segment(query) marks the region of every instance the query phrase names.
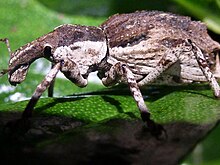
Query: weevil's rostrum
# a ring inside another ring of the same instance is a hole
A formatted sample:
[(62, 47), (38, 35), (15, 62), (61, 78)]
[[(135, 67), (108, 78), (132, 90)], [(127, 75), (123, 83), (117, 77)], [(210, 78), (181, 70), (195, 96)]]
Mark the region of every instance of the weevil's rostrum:
[[(102, 81), (104, 85), (109, 86), (119, 83), (125, 83), (129, 86), (131, 93), (135, 100), (141, 113), (142, 118), (149, 126), (152, 130), (161, 129), (160, 125), (155, 124), (150, 118), (150, 113), (145, 104), (139, 88), (140, 86), (157, 83), (169, 84), (178, 83), (187, 83), (208, 81), (216, 97), (220, 97), (220, 88), (216, 79), (220, 77), (220, 69), (219, 60), (220, 44), (212, 40), (207, 31), (206, 26), (202, 23), (197, 21), (193, 21), (188, 17), (180, 16), (169, 13), (154, 11), (141, 11), (128, 14), (118, 14), (111, 17), (98, 27), (74, 25), (62, 25), (54, 29), (51, 33), (47, 34), (24, 46), (12, 53), (9, 62), (9, 82), (14, 85), (21, 82), (25, 79), (30, 64), (37, 59), (43, 57), (51, 61), (54, 66), (35, 91), (23, 114), (23, 118), (30, 117), (34, 106), (42, 94), (52, 83), (59, 71), (63, 72), (65, 76), (77, 85), (82, 87), (87, 85), (87, 79), (90, 72), (98, 71), (98, 76)], [(8, 40), (1, 40), (7, 42)]]
[[(84, 26), (72, 25), (63, 25), (58, 27), (52, 32), (43, 36), (32, 42), (22, 47), (12, 54), (9, 63), (9, 79), (10, 83), (15, 85), (20, 82), (24, 80), (28, 68), (33, 61), (39, 58), (44, 57), (55, 63), (61, 60), (68, 60), (73, 61), (78, 64), (79, 71), (83, 75), (87, 74), (86, 77), (88, 76), (88, 70), (91, 69), (101, 61), (105, 56), (107, 48), (106, 43), (106, 39), (101, 29), (100, 28)], [(71, 73), (71, 70), (67, 71)], [(22, 76), (18, 75), (22, 74)]]

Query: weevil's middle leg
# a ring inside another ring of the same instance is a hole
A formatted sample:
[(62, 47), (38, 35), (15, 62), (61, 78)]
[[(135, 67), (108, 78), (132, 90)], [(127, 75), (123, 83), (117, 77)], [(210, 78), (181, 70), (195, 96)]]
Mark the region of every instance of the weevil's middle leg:
[[(132, 95), (137, 103), (137, 105), (141, 112), (141, 114), (145, 121), (146, 119), (147, 121), (148, 116), (150, 116), (150, 114), (148, 108), (147, 108), (142, 95), (140, 90), (135, 79), (133, 74), (129, 68), (124, 64), (121, 66), (125, 77), (126, 77), (128, 85), (132, 94)], [(146, 116), (146, 117), (143, 116), (147, 115)]]
[(127, 80), (127, 82), (133, 97), (136, 102), (141, 114), (142, 120), (146, 122), (150, 130), (153, 134), (157, 136), (160, 135), (163, 128), (161, 125), (157, 124), (152, 120), (150, 118), (150, 113), (144, 101), (143, 97), (136, 81), (134, 76), (132, 72), (128, 67), (128, 66), (124, 64), (124, 65), (121, 66), (123, 70), (123, 72)]
[(61, 67), (61, 63), (58, 63), (54, 65), (54, 66), (46, 76), (42, 82), (38, 85), (35, 91), (27, 105), (22, 115), (22, 118), (27, 118), (31, 117), (33, 109), (34, 109), (34, 107), (39, 99), (43, 93), (51, 84), (55, 78), (57, 74)]
[[(49, 87), (48, 88), (48, 97), (53, 97), (54, 90), (55, 78), (51, 83)], [(52, 62), (51, 69), (53, 68), (55, 64), (53, 63)]]
[(152, 133), (153, 134), (157, 136), (161, 134), (161, 132), (163, 129), (161, 125), (157, 124), (152, 120), (150, 118), (150, 113), (145, 103), (142, 95), (134, 76), (132, 72), (128, 67), (128, 66), (119, 62), (112, 66), (108, 72), (107, 73), (107, 77), (103, 78), (102, 81), (104, 85), (109, 86), (114, 84), (120, 81), (120, 80), (125, 81), (122, 79), (126, 79), (127, 82), (133, 97), (136, 102), (141, 114), (143, 121), (147, 122), (147, 124)]

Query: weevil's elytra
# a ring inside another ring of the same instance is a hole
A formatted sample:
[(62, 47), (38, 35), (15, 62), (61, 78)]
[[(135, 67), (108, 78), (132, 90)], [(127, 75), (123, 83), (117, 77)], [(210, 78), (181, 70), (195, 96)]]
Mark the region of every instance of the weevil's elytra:
[(142, 119), (146, 121), (151, 130), (161, 129), (155, 133), (159, 134), (162, 128), (150, 119), (150, 112), (145, 104), (139, 88), (141, 86), (150, 84), (161, 83), (169, 85), (176, 84), (208, 81), (216, 97), (220, 97), (220, 88), (215, 78), (220, 78), (220, 65), (219, 60), (220, 44), (211, 39), (204, 24), (198, 21), (193, 21), (188, 17), (157, 11), (138, 11), (138, 12), (127, 14), (118, 14), (111, 17), (98, 27), (74, 25), (62, 25), (56, 28), (51, 32), (22, 47), (13, 53), (11, 53), (7, 38), (0, 40), (6, 42), (11, 57), (9, 61), (9, 82), (14, 85), (22, 82), (25, 78), (30, 64), (37, 59), (43, 57), (51, 61), (53, 65), (52, 69), (46, 76), (44, 80), (39, 84), (27, 106), (23, 114), (23, 118), (30, 117), (34, 106), (42, 94), (53, 82), (59, 70), (70, 80), (78, 86), (83, 87), (87, 85), (87, 79), (89, 74), (94, 71), (98, 71), (98, 76), (102, 81), (104, 85), (109, 86), (119, 83), (125, 83), (128, 85), (132, 95), (140, 111)]
[[(166, 52), (173, 54), (181, 54), (179, 58), (182, 71), (178, 70), (175, 74), (172, 69), (169, 69), (172, 73), (174, 77), (179, 76), (181, 80), (180, 82), (207, 81), (206, 80), (193, 54), (190, 50), (190, 45), (184, 43), (186, 39), (190, 39), (200, 47), (206, 53), (203, 55), (207, 56), (207, 62), (210, 68), (214, 68), (215, 61), (213, 61), (215, 50), (220, 50), (220, 46), (217, 42), (213, 41), (207, 33), (207, 29), (203, 23), (197, 21), (193, 21), (188, 17), (178, 16), (173, 14), (156, 11), (150, 12), (143, 11), (127, 14), (115, 15), (111, 17), (105, 22), (101, 26), (104, 30), (107, 36), (110, 48), (109, 51), (110, 56), (108, 62), (112, 64), (122, 61), (128, 64), (137, 78), (137, 79), (141, 80), (153, 70)], [(165, 84), (169, 83), (173, 83), (171, 79), (169, 82), (164, 81)]]

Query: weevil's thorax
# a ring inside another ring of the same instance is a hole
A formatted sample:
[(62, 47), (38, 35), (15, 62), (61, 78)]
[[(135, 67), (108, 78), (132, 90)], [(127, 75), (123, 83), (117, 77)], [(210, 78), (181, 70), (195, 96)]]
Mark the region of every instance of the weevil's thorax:
[[(177, 68), (171, 68), (168, 70), (168, 74), (176, 76), (187, 81), (203, 81), (205, 78), (191, 50), (189, 45), (184, 44), (185, 39), (189, 39), (201, 48), (201, 49), (206, 55), (210, 66), (214, 67), (215, 62), (213, 59), (213, 52), (220, 50), (220, 45), (211, 39), (207, 32), (206, 26), (200, 22), (196, 21), (192, 21), (189, 17), (180, 16), (168, 13), (156, 11), (149, 12), (145, 11), (138, 12), (127, 14), (115, 15), (111, 17), (105, 22), (101, 26), (107, 36), (109, 45), (109, 55), (108, 62), (113, 65), (119, 61), (127, 64), (135, 75), (136, 79), (140, 80), (154, 70), (163, 56), (168, 52), (173, 56), (178, 55), (180, 60)], [(191, 69), (195, 69), (190, 74)], [(195, 74), (195, 77), (190, 75)]]
[(88, 26), (68, 25), (64, 25), (58, 28), (55, 30), (59, 31), (59, 42), (57, 47), (54, 51), (53, 56), (53, 60), (56, 62), (64, 60), (70, 60), (77, 64), (78, 67), (82, 75), (87, 74), (95, 69), (101, 61), (106, 55), (107, 49), (107, 45), (105, 36), (102, 30), (102, 29), (95, 27)]

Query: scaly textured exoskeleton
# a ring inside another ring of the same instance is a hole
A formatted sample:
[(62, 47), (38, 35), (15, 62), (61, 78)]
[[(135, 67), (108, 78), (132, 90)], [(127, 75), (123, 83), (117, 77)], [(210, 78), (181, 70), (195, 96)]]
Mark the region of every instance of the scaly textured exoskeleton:
[(58, 27), (51, 32), (22, 47), (13, 53), (10, 51), (8, 40), (1, 40), (6, 42), (11, 56), (9, 61), (8, 74), (9, 82), (13, 85), (20, 83), (25, 79), (30, 64), (37, 59), (43, 57), (51, 61), (53, 65), (51, 70), (36, 89), (23, 114), (23, 118), (30, 117), (34, 106), (44, 91), (52, 84), (59, 70), (70, 80), (78, 86), (83, 87), (87, 85), (87, 79), (89, 74), (94, 71), (98, 71), (98, 76), (102, 81), (105, 86), (111, 86), (118, 83), (127, 83), (141, 113), (142, 118), (153, 129), (159, 127), (150, 118), (150, 112), (145, 104), (141, 93), (139, 87), (150, 84), (176, 84), (198, 82), (208, 81), (216, 97), (220, 97), (220, 88), (216, 80), (220, 75), (219, 57), (218, 53), (220, 50), (220, 44), (212, 40), (207, 33), (206, 26), (200, 22), (196, 21), (191, 21), (189, 17), (178, 16), (173, 14), (156, 11), (149, 12), (144, 11), (128, 14), (114, 15), (98, 27), (74, 25), (63, 25)]

